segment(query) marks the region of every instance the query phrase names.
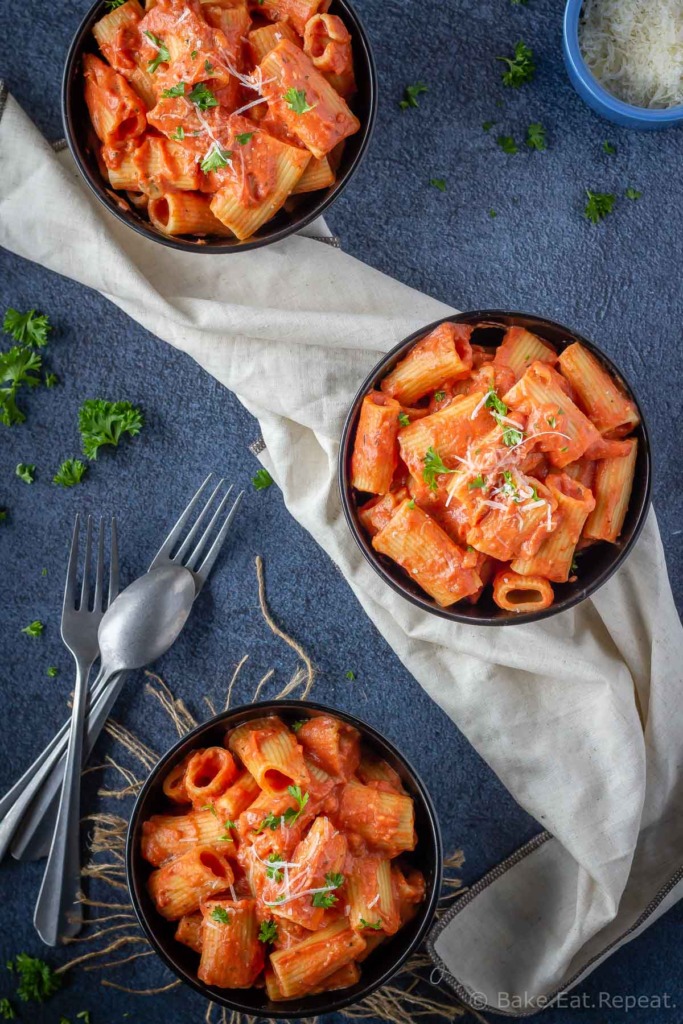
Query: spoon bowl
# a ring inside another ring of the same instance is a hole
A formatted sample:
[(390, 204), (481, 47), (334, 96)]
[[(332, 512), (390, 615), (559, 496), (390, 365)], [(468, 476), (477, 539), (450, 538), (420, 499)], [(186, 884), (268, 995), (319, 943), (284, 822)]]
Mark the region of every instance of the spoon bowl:
[(195, 595), (195, 584), (192, 571), (176, 565), (166, 565), (150, 571), (137, 579), (118, 595), (103, 617), (98, 632), (102, 665), (111, 673), (140, 668), (155, 661), (170, 648), (183, 628), (192, 608)]

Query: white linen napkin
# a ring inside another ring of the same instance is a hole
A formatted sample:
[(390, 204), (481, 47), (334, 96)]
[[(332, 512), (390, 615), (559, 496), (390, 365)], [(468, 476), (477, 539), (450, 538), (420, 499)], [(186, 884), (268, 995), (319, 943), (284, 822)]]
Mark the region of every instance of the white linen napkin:
[[(679, 757), (683, 742), (683, 632), (674, 606), (655, 517), (651, 512), (636, 550), (616, 576), (589, 601), (542, 624), (487, 630), (448, 622), (418, 610), (384, 585), (360, 555), (343, 519), (335, 478), (340, 429), (354, 392), (380, 354), (419, 327), (449, 312), (448, 307), (384, 276), (334, 248), (301, 236), (253, 253), (209, 256), (176, 252), (141, 238), (103, 210), (81, 181), (67, 152), (56, 155), (10, 96), (0, 122), (0, 242), (10, 250), (98, 290), (146, 328), (186, 352), (234, 393), (259, 420), (267, 449), (260, 456), (281, 488), (288, 508), (336, 562), (368, 614), (414, 676), (460, 728), (523, 807), (548, 830), (471, 890), (431, 934), (431, 949), (443, 981), (473, 1006), (527, 1015), (588, 974), (609, 952), (642, 930), (683, 894), (683, 774)], [(634, 691), (638, 691), (646, 728), (639, 719)]]

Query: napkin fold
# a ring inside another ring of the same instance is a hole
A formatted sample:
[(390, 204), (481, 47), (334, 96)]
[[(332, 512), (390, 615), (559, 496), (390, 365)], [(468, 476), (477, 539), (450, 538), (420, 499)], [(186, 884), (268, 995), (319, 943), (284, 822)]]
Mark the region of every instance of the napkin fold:
[(341, 424), (360, 381), (384, 352), (415, 329), (451, 311), (446, 306), (387, 277), (317, 239), (298, 236), (256, 252), (224, 256), (187, 254), (162, 247), (136, 235), (102, 208), (82, 182), (67, 151), (57, 155), (10, 96), (0, 119), (0, 242), (11, 251), (98, 290), (147, 329), (188, 354), (237, 396), (259, 420), (266, 447), (260, 457), (281, 488), (288, 509), (336, 562), (367, 613), (413, 675), (460, 728), (521, 805), (548, 830), (472, 888), (433, 930), (429, 944), (439, 978), (472, 1007), (522, 1015), (536, 1011), (581, 980), (613, 950), (640, 932), (683, 895), (683, 777), (680, 754), (683, 743), (683, 632), (671, 595), (662, 547), (653, 511), (631, 557), (611, 581), (584, 604), (541, 624), (489, 630), (452, 623), (422, 612), (386, 587), (361, 557), (343, 519), (335, 478)]

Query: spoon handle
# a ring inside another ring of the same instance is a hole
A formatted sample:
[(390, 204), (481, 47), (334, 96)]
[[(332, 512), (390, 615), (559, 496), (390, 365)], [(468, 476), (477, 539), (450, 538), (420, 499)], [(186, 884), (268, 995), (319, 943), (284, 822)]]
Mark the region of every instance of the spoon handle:
[(76, 658), (77, 670), (65, 768), (56, 827), (34, 913), (34, 925), (41, 939), (50, 946), (56, 946), (59, 942), (76, 935), (82, 929), (83, 909), (77, 898), (80, 887), (80, 794), (85, 716), (87, 704), (87, 683), (93, 658)]
[[(53, 764), (51, 772), (16, 830), (11, 849), (12, 856), (18, 861), (34, 861), (48, 856), (56, 823), (60, 792), (64, 775), (65, 761), (64, 746), (58, 758)], [(84, 749), (84, 765), (87, 760), (105, 723), (113, 704), (119, 695), (128, 676), (128, 672), (121, 672), (110, 677), (108, 682), (101, 671), (91, 691), (91, 698)]]

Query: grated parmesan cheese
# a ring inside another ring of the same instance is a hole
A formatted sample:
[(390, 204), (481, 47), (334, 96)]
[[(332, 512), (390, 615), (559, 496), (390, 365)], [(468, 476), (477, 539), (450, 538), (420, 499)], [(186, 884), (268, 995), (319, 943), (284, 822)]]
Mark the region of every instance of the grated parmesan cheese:
[(585, 0), (579, 25), (579, 40), (582, 54), (590, 71), (610, 93), (627, 103), (644, 108), (669, 108), (683, 103), (683, 8), (680, 0)]

